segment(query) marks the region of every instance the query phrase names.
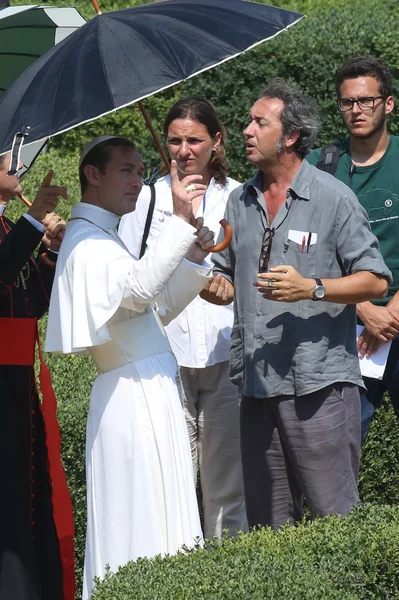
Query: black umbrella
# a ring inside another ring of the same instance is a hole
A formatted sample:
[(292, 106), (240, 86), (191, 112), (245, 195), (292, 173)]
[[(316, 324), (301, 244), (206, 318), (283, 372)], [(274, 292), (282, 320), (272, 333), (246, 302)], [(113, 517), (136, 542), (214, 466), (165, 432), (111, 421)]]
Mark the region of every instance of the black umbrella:
[(27, 144), (61, 133), (140, 100), (232, 58), (283, 31), (300, 20), (303, 15), (271, 6), (243, 0), (166, 0), (111, 13), (98, 15), (40, 58), (18, 78), (4, 95), (0, 103), (0, 154), (10, 150), (17, 132), (28, 130)]

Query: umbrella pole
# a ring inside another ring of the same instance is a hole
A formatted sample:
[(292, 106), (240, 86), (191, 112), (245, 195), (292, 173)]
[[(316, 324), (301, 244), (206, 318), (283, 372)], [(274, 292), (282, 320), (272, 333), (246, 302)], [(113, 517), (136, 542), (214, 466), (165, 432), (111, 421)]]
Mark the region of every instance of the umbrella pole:
[(169, 160), (161, 144), (157, 134), (153, 126), (149, 116), (141, 100), (138, 103), (139, 108), (148, 127), (158, 150), (161, 156), (168, 173), (170, 171), (170, 167)]
[(32, 203), (21, 193), (17, 195), (19, 196), (19, 198), (24, 202), (27, 207), (31, 207), (32, 205)]
[(97, 14), (102, 14), (101, 10), (96, 0), (91, 0), (93, 6), (96, 11)]

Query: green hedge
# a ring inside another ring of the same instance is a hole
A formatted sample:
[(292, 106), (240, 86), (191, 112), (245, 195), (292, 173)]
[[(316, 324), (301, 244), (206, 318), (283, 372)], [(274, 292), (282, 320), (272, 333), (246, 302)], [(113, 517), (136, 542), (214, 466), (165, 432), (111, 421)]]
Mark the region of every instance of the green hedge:
[[(382, 577), (391, 582), (391, 569), (382, 561), (384, 546), (374, 539), (373, 526), (381, 520), (382, 536), (389, 533), (388, 521), (394, 516), (393, 536), (397, 530), (397, 509), (380, 508), (357, 513), (347, 521), (330, 519), (276, 535), (264, 531), (251, 538), (244, 536), (236, 544), (227, 540), (219, 550), (153, 564), (141, 560), (138, 566), (128, 566), (126, 573), (134, 574), (131, 580), (141, 586), (144, 573), (149, 585), (160, 580), (163, 585), (158, 595), (147, 595), (143, 587), (142, 599), (159, 598), (286, 598), (397, 598), (382, 587), (369, 592), (364, 579), (368, 574), (362, 557), (368, 556), (369, 576), (376, 586), (383, 586)], [(248, 109), (267, 80), (276, 75), (289, 79), (316, 98), (322, 112), (324, 127), (318, 143), (330, 141), (343, 131), (334, 100), (333, 72), (348, 56), (370, 53), (383, 57), (390, 63), (396, 80), (396, 93), (399, 81), (399, 41), (393, 1), (387, 0), (377, 3), (368, 1), (337, 2), (332, 10), (330, 0), (293, 0), (284, 6), (300, 10), (308, 3), (310, 16), (289, 31), (236, 59), (148, 100), (146, 104), (159, 131), (168, 105), (182, 95), (204, 93), (216, 103), (229, 131), (228, 154), (233, 176), (243, 179), (249, 176), (252, 169), (245, 161), (241, 132), (245, 125)], [(75, 509), (78, 588), (81, 589), (86, 510), (85, 502), (84, 451), (85, 425), (91, 384), (96, 374), (89, 357), (62, 357), (48, 354), (47, 361), (52, 372), (59, 405), (59, 416), (63, 438), (63, 456)], [(80, 146), (90, 137), (104, 132), (129, 134), (137, 140), (149, 172), (160, 162), (139, 112), (134, 108), (122, 111), (54, 139), (47, 154), (41, 157), (23, 181), (24, 192), (32, 198), (48, 168), (55, 169), (54, 182), (69, 185), (70, 200), (60, 202), (60, 213), (67, 219), (72, 205), (79, 197), (77, 163)], [(372, 424), (369, 440), (363, 451), (359, 486), (362, 500), (378, 504), (396, 504), (399, 500), (399, 426), (391, 408), (387, 403)], [(122, 576), (115, 579), (115, 588), (107, 597), (108, 581), (98, 590), (97, 599), (134, 600), (135, 584), (125, 592)], [(187, 590), (202, 589), (199, 585), (210, 585), (210, 591), (203, 590), (203, 595), (167, 595), (166, 587), (178, 582), (179, 573), (187, 573), (184, 578)], [(366, 528), (359, 531), (360, 541), (369, 535), (370, 545), (376, 544), (376, 556), (367, 554), (372, 548), (361, 548), (362, 556), (357, 555), (356, 526), (364, 522)], [(221, 585), (229, 585), (225, 573), (231, 576), (233, 591), (217, 596), (218, 577), (216, 567), (219, 560), (224, 567), (220, 569)], [(20, 201), (13, 201), (6, 213), (15, 218), (25, 210)], [(248, 592), (258, 585), (257, 567), (271, 587)], [(359, 563), (350, 562), (350, 555), (341, 555), (346, 539)], [(344, 571), (334, 562), (331, 545), (336, 543)], [(89, 1), (76, 3), (86, 17), (90, 16), (91, 7)], [(399, 133), (399, 119), (394, 114), (390, 124), (391, 132)], [(103, 3), (103, 10), (124, 7), (120, 0), (116, 3)], [(313, 562), (306, 553), (309, 544), (319, 552)], [(343, 592), (333, 575), (345, 581), (352, 579)], [(259, 548), (270, 544), (274, 550), (270, 555)], [(390, 541), (386, 541), (387, 563), (390, 559)], [(259, 562), (265, 556), (270, 567)], [(353, 588), (359, 576), (359, 590)], [(234, 576), (235, 566), (240, 576)], [(321, 557), (326, 547), (326, 558)], [(306, 569), (310, 570), (309, 583)], [(323, 11), (315, 12), (322, 5)], [(331, 568), (326, 564), (331, 559)]]
[[(63, 458), (73, 499), (75, 515), (77, 579), (80, 593), (82, 577), (86, 512), (84, 463), (85, 425), (90, 386), (95, 372), (88, 357), (72, 358), (63, 358), (47, 355), (47, 361), (52, 371), (59, 404), (59, 417), (63, 439)], [(371, 425), (369, 440), (364, 448), (361, 465), (360, 491), (362, 500), (379, 506), (385, 503), (394, 505), (399, 503), (398, 467), (399, 463), (399, 422), (387, 402)], [(161, 600), (183, 598), (223, 598), (223, 596), (166, 596), (148, 596), (144, 594), (136, 597), (148, 600), (157, 598)], [(98, 600), (105, 598), (124, 600), (124, 596), (119, 593), (117, 582), (113, 595), (99, 595)], [(245, 595), (228, 596), (224, 598), (253, 599), (258, 596)], [(159, 576), (161, 581), (168, 587), (168, 580), (163, 578), (166, 565), (160, 569)], [(281, 596), (281, 598), (317, 598), (317, 596)], [(150, 581), (157, 576), (155, 567), (148, 575)], [(370, 595), (363, 598), (394, 598), (394, 596), (374, 596)], [(297, 585), (304, 585), (303, 592), (307, 590), (306, 581), (300, 579)], [(131, 594), (135, 590), (136, 580), (132, 577), (132, 585)], [(207, 573), (209, 563), (205, 563), (201, 572)], [(334, 598), (339, 596), (319, 596), (320, 600)], [(254, 569), (250, 564), (250, 556), (246, 560), (247, 568)], [(399, 553), (399, 538), (396, 537), (395, 543)], [(125, 599), (132, 600), (137, 596), (127, 595)], [(329, 525), (324, 535), (328, 536), (331, 527)], [(291, 563), (287, 567), (288, 571), (296, 566)], [(223, 551), (214, 558), (218, 562)], [(143, 570), (149, 568), (145, 560)], [(283, 584), (289, 586), (291, 578)], [(385, 561), (391, 560), (388, 552)], [(271, 598), (279, 596), (264, 596), (264, 598)], [(239, 559), (235, 556), (233, 565)], [(395, 507), (395, 515), (399, 509)], [(108, 591), (108, 586), (103, 589)]]
[(382, 407), (371, 425), (367, 441), (362, 450), (359, 483), (360, 498), (365, 502), (371, 502), (379, 504), (399, 505), (399, 422), (387, 397)]
[(399, 598), (399, 508), (367, 506), (352, 512), (348, 518), (330, 517), (296, 527), (287, 527), (277, 532), (265, 528), (251, 534), (242, 534), (237, 540), (227, 539), (220, 545), (213, 543), (210, 548), (162, 559), (142, 560), (123, 567), (114, 575), (109, 574), (95, 589), (92, 600), (309, 600), (378, 600)]

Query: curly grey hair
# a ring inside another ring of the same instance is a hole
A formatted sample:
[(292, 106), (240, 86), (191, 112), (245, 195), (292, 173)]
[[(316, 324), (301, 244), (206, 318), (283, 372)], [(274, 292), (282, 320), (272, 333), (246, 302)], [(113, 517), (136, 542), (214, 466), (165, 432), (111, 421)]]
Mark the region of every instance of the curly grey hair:
[(300, 93), (296, 88), (281, 78), (276, 78), (271, 80), (263, 91), (261, 98), (278, 98), (285, 104), (280, 117), (282, 128), (282, 134), (278, 144), (279, 151), (281, 151), (284, 138), (291, 133), (295, 131), (299, 131), (299, 137), (294, 146), (296, 153), (302, 157), (310, 153), (315, 143), (320, 126), (320, 120), (317, 108), (313, 99)]

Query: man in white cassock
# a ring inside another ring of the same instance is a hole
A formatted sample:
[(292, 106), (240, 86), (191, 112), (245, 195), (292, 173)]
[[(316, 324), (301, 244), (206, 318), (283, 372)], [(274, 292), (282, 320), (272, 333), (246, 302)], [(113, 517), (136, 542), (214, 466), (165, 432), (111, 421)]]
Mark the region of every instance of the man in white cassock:
[(210, 275), (211, 264), (204, 262), (208, 248), (213, 245), (213, 234), (198, 219), (196, 228), (189, 224), (192, 213), (192, 199), (205, 192), (199, 176), (191, 175), (179, 182), (175, 163), (171, 170), (174, 205), (174, 214), (150, 249), (140, 261), (132, 257), (116, 233), (119, 217), (134, 209), (142, 184), (143, 162), (133, 143), (123, 138), (104, 136), (93, 141), (83, 149), (79, 170), (83, 201), (74, 206), (59, 255), (50, 304), (46, 344), (46, 350), (64, 353), (90, 352), (99, 372), (92, 389), (87, 427), (86, 466), (88, 511), (83, 600), (91, 596), (94, 576), (103, 578), (107, 563), (113, 571), (130, 560), (178, 551), (184, 544), (192, 548), (202, 537), (193, 477), (189, 442), (177, 383), (177, 366), (162, 325), (170, 322), (204, 287)]

